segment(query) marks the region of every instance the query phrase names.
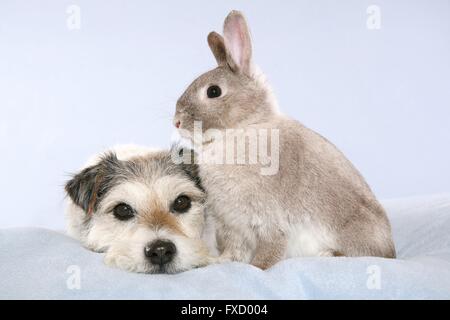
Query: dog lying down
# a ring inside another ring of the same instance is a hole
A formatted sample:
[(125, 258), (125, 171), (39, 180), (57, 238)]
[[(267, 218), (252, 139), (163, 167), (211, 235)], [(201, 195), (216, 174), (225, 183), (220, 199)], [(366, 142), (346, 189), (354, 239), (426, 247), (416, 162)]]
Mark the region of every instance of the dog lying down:
[(121, 146), (90, 160), (85, 168), (71, 179), (65, 187), (68, 196), (67, 218), (69, 235), (78, 239), (88, 248), (97, 252), (105, 252), (105, 264), (130, 271), (146, 273), (175, 273), (206, 265), (212, 260), (207, 245), (202, 239), (202, 235), (205, 223), (204, 210), (205, 194), (198, 177), (198, 167), (194, 164), (175, 164), (171, 157), (171, 151), (153, 151), (144, 147), (130, 146)]

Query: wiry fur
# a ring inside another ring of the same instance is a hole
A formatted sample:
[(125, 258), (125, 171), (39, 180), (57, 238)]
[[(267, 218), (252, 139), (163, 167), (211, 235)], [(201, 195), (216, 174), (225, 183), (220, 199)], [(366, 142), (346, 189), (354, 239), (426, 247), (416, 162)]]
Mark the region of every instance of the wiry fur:
[[(88, 162), (88, 166), (73, 177), (66, 185), (66, 191), (69, 197), (67, 211), (68, 233), (82, 242), (87, 248), (99, 252), (105, 252), (105, 262), (109, 265), (136, 272), (152, 273), (159, 272), (174, 273), (205, 265), (209, 262), (208, 248), (201, 238), (204, 226), (204, 208), (205, 194), (198, 177), (196, 165), (174, 164), (169, 151), (153, 151), (146, 148), (131, 146), (124, 146), (95, 157)], [(157, 240), (169, 240), (175, 244), (177, 253), (173, 261), (163, 267), (156, 266), (150, 263), (144, 254), (144, 247)], [(171, 203), (180, 195), (187, 195), (192, 199), (192, 205), (188, 212), (181, 214), (170, 213)], [(112, 210), (118, 203), (126, 203), (136, 211), (136, 216), (126, 221), (121, 221), (114, 217)]]
[[(180, 129), (192, 131), (194, 121), (202, 121), (204, 131), (212, 128), (222, 130), (233, 128), (252, 129), (278, 129), (280, 133), (280, 160), (278, 174), (263, 177), (260, 173), (260, 165), (212, 164), (205, 160), (200, 164), (200, 174), (204, 187), (208, 192), (207, 211), (215, 220), (218, 245), (224, 259), (248, 262), (263, 268), (269, 267), (281, 259), (302, 256), (365, 256), (396, 257), (389, 222), (383, 209), (360, 174), (338, 149), (323, 137), (294, 120), (280, 114), (272, 92), (264, 79), (252, 62), (250, 36), (245, 20), (241, 13), (233, 11), (225, 20), (223, 37), (213, 31), (208, 37), (208, 41), (219, 67), (200, 76), (187, 89), (178, 101), (174, 121), (181, 123)], [(221, 97), (209, 100), (205, 90), (212, 85), (219, 85), (223, 92)], [(214, 140), (203, 146), (204, 156), (208, 157), (208, 151), (216, 148)]]

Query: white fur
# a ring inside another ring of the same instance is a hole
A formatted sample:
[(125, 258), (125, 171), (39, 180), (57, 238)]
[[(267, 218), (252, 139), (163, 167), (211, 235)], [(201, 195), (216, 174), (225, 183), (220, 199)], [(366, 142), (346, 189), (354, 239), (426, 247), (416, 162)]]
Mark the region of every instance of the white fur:
[[(125, 181), (111, 189), (92, 214), (87, 226), (85, 221), (86, 213), (69, 198), (66, 214), (68, 234), (79, 240), (89, 249), (98, 252), (105, 252), (105, 263), (129, 271), (151, 273), (160, 271), (158, 266), (152, 265), (144, 255), (144, 247), (156, 240), (168, 240), (174, 243), (177, 249), (177, 253), (173, 261), (165, 267), (164, 272), (169, 273), (174, 273), (205, 265), (211, 262), (207, 246), (202, 239), (204, 224), (203, 204), (200, 200), (203, 194), (192, 181), (183, 176), (176, 175), (166, 176), (162, 175), (140, 181)], [(192, 206), (188, 212), (175, 216), (183, 234), (165, 226), (153, 227), (146, 222), (146, 215), (150, 217), (155, 210), (163, 210), (169, 214), (171, 202), (180, 194), (188, 195), (192, 200)], [(144, 147), (132, 146), (120, 146), (113, 149), (120, 160), (128, 160), (134, 157), (151, 156), (155, 151)], [(126, 221), (121, 221), (115, 218), (112, 211), (119, 203), (125, 203), (129, 205), (137, 212), (136, 217)], [(101, 158), (97, 154), (88, 161), (88, 165), (95, 165)]]
[(288, 235), (288, 241), (285, 258), (302, 257), (310, 257), (327, 255), (331, 248), (337, 247), (335, 241), (332, 235), (325, 227), (313, 222), (309, 220), (297, 224), (287, 225)]

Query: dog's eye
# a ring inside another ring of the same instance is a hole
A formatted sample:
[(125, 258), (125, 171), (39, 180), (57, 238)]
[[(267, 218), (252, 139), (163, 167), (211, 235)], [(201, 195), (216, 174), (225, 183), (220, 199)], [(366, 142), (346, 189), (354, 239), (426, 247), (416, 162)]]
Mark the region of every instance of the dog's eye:
[(208, 98), (216, 98), (221, 96), (222, 92), (220, 87), (216, 85), (211, 85), (207, 90), (207, 94)]
[(171, 207), (172, 210), (171, 211), (178, 213), (184, 213), (188, 211), (190, 209), (191, 205), (191, 199), (188, 197), (184, 195), (180, 195), (182, 196), (177, 197), (173, 203)]
[(124, 220), (128, 220), (134, 217), (135, 213), (133, 209), (128, 205), (124, 203), (121, 203), (114, 207), (113, 212), (114, 216), (119, 220), (124, 221)]

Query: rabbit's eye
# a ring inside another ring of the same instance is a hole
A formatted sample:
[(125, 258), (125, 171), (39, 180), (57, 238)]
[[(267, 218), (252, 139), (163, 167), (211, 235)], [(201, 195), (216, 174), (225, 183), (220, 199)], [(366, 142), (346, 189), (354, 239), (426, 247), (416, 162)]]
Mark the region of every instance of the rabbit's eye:
[(216, 98), (221, 96), (222, 92), (220, 87), (216, 85), (211, 85), (207, 90), (207, 94), (208, 98)]

